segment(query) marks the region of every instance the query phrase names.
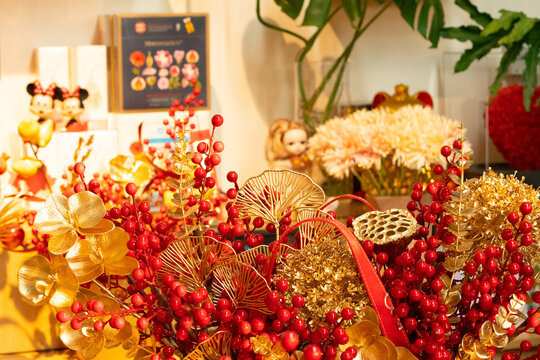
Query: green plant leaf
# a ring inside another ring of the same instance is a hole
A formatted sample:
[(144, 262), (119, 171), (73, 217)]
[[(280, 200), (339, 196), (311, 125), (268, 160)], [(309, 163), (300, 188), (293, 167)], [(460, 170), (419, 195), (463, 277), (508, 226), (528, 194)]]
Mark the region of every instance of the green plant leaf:
[(498, 44), (501, 45), (505, 45), (520, 41), (525, 37), (538, 21), (538, 19), (534, 19), (525, 17), (519, 20), (514, 26), (509, 34), (499, 39)]
[(414, 0), (394, 0), (394, 2), (398, 7), (404, 20), (414, 29), (415, 22), (415, 18), (417, 10), (418, 3)]
[(511, 64), (516, 60), (520, 53), (523, 46), (523, 42), (518, 42), (509, 47), (506, 51), (501, 59), (498, 69), (496, 77), (489, 89), (492, 96), (496, 95), (502, 84), (508, 72), (509, 66)]
[(319, 28), (323, 27), (326, 23), (329, 15), (332, 0), (311, 0), (307, 8), (302, 24), (302, 26), (315, 26)]
[[(444, 25), (444, 11), (441, 0), (393, 0), (400, 10), (402, 16), (410, 26), (415, 29), (415, 20), (417, 21), (416, 28), (420, 34), (431, 42), (431, 47), (435, 48), (438, 44), (440, 33)], [(420, 11), (417, 10), (420, 6)], [(418, 11), (418, 16), (416, 15)]]
[(537, 68), (539, 60), (540, 44), (540, 34), (537, 28), (530, 35), (528, 41), (531, 44), (526, 54), (524, 55), (525, 67), (523, 74), (523, 79), (525, 83), (523, 94), (523, 99), (525, 110), (530, 111), (531, 99), (534, 93), (537, 82)]
[(455, 0), (455, 4), (462, 9), (467, 12), (473, 21), (482, 26), (486, 27), (493, 19), (489, 14), (484, 12), (480, 12), (477, 7), (468, 0)]
[(491, 49), (497, 46), (497, 39), (488, 38), (482, 42), (477, 42), (473, 44), (472, 48), (466, 50), (462, 55), (456, 64), (454, 68), (454, 72), (458, 73), (467, 69), (473, 61), (479, 59), (488, 54)]
[(518, 12), (509, 11), (502, 9), (504, 10), (500, 10), (501, 17), (490, 22), (485, 28), (482, 32), (481, 36), (488, 36), (497, 32), (501, 30), (508, 31), (514, 22), (519, 19), (525, 17), (524, 13)]
[(363, 4), (367, 1), (365, 0), (342, 0), (342, 4), (345, 11), (351, 22), (352, 23), (354, 22), (362, 16), (362, 12)]
[(290, 18), (295, 19), (297, 18), (300, 13), (302, 9), (304, 0), (274, 0), (274, 1), (277, 5), (281, 7), (282, 12), (289, 16)]
[(454, 27), (449, 28), (445, 28), (441, 30), (441, 38), (454, 39), (463, 42), (469, 41), (476, 42), (485, 40), (485, 37), (481, 36), (480, 34), (482, 30), (478, 27), (473, 25), (468, 26)]

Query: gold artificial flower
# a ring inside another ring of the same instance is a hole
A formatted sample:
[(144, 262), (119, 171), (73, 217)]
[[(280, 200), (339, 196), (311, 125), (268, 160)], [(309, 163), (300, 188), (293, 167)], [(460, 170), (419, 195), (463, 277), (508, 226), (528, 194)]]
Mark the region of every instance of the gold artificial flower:
[(25, 301), (33, 305), (41, 305), (47, 302), (56, 307), (62, 307), (69, 306), (74, 300), (77, 293), (79, 283), (74, 274), (69, 267), (67, 262), (63, 256), (55, 255), (51, 255), (51, 259), (50, 263), (43, 255), (36, 255), (26, 260), (22, 265), (18, 273), (19, 290)]
[(101, 332), (94, 331), (94, 323), (100, 318), (89, 318), (82, 321), (82, 327), (78, 330), (74, 330), (71, 326), (69, 322), (60, 325), (60, 337), (63, 343), (71, 350), (80, 351), (81, 355), (86, 359), (91, 359), (97, 356), (104, 346), (107, 348), (112, 348), (118, 346), (132, 337), (135, 332), (139, 333), (128, 321), (122, 329), (113, 329), (107, 324)]
[(374, 360), (388, 359), (405, 360), (418, 360), (408, 349), (401, 347), (397, 347), (387, 338), (381, 335), (381, 332), (375, 312), (371, 309), (366, 316), (361, 322), (346, 329), (349, 340), (347, 344), (338, 346), (342, 352), (349, 347), (353, 346), (357, 349), (358, 353), (357, 359)]
[(56, 254), (62, 254), (69, 250), (77, 241), (79, 237), (78, 232), (84, 235), (93, 235), (105, 233), (110, 231), (114, 228), (114, 224), (110, 220), (104, 219), (106, 213), (106, 209), (100, 197), (88, 191), (85, 191), (72, 195), (69, 199), (60, 194), (53, 193), (48, 197), (44, 208), (37, 213), (35, 220), (34, 225), (37, 230), (42, 233), (51, 235), (48, 248), (51, 253)]
[(124, 184), (131, 182), (135, 183), (139, 188), (143, 188), (155, 175), (154, 167), (143, 152), (134, 157), (130, 157), (123, 155), (119, 155), (109, 161), (110, 169), (110, 177), (115, 181)]
[(131, 273), (134, 269), (138, 267), (138, 263), (136, 259), (126, 256), (128, 252), (127, 243), (129, 239), (129, 235), (122, 229), (117, 227), (111, 231), (104, 234), (93, 236), (89, 236), (85, 239), (80, 239), (74, 246), (70, 248), (66, 255), (66, 259), (80, 283), (86, 283), (93, 280), (105, 272), (108, 275), (126, 275)]

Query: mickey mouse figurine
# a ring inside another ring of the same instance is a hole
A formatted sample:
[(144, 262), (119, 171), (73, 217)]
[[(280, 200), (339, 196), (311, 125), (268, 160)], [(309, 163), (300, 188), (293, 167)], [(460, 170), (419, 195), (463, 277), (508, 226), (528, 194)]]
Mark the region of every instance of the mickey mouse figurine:
[(38, 116), (38, 123), (42, 124), (41, 123), (48, 119), (54, 112), (54, 99), (61, 99), (61, 90), (53, 83), (44, 91), (42, 86), (39, 81), (35, 81), (27, 85), (27, 92), (32, 96), (30, 106), (30, 110), (34, 115)]
[(69, 119), (65, 127), (66, 131), (84, 131), (87, 129), (79, 122), (80, 115), (84, 112), (84, 108), (83, 101), (88, 98), (89, 94), (87, 90), (79, 87), (77, 87), (73, 92), (69, 92), (69, 90), (65, 88), (62, 88), (62, 97), (63, 101), (62, 108), (62, 115)]

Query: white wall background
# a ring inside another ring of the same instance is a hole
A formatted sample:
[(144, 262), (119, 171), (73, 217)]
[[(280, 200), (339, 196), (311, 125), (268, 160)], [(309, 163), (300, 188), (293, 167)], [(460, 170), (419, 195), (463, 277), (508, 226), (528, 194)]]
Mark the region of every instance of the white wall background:
[[(218, 134), (226, 144), (221, 177), (230, 169), (236, 169), (242, 179), (255, 175), (266, 167), (263, 146), (268, 124), (277, 117), (294, 117), (294, 59), (299, 47), (295, 38), (264, 28), (255, 18), (255, 0), (59, 0), (0, 0), (0, 151), (8, 152), (17, 143), (16, 126), (21, 119), (29, 115), (28, 109), (29, 97), (25, 90), (26, 84), (35, 79), (35, 48), (42, 46), (66, 46), (104, 43), (104, 36), (99, 30), (99, 16), (123, 13), (205, 12), (210, 14), (210, 61), (212, 113), (222, 113), (227, 124)], [(478, 161), (483, 159), (483, 126), (481, 101), (491, 80), (486, 62), (461, 75), (452, 75), (449, 67), (456, 56), (451, 53), (464, 50), (464, 45), (454, 41), (442, 41), (437, 49), (429, 49), (429, 44), (405, 24), (396, 8), (391, 8), (360, 38), (352, 55), (349, 76), (351, 100), (353, 104), (369, 103), (375, 93), (382, 90), (391, 92), (396, 83), (408, 84), (412, 92), (426, 89), (436, 97), (436, 109), (464, 122), (470, 130), (469, 136), (476, 146)], [(140, 120), (162, 118), (167, 114), (111, 115), (111, 126), (121, 129), (119, 147), (121, 152), (127, 153), (127, 145), (136, 137), (136, 127)], [(337, 19), (323, 35), (324, 41), (317, 47), (312, 59), (334, 56), (343, 46), (341, 40), (350, 30), (343, 19)], [(540, 3), (536, 0), (476, 0), (479, 9), (495, 13), (502, 7), (523, 11), (532, 16), (540, 17)], [(264, 17), (273, 22), (287, 26), (295, 24), (279, 12), (272, 0), (262, 0)], [(448, 1), (446, 7), (448, 25), (458, 25), (468, 21), (465, 14)]]

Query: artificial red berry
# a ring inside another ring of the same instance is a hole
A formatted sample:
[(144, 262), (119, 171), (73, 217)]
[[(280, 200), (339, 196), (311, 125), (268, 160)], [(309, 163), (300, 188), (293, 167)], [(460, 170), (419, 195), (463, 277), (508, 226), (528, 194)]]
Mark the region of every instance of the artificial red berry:
[(214, 127), (218, 127), (222, 125), (223, 125), (224, 120), (222, 116), (218, 114), (217, 114), (213, 116), (211, 120), (212, 124)]
[(520, 206), (520, 211), (523, 215), (527, 215), (531, 213), (532, 211), (532, 206), (531, 204), (527, 202), (523, 202)]
[(238, 177), (237, 173), (233, 171), (230, 171), (227, 175), (227, 179), (229, 182), (233, 182), (233, 183), (237, 181)]
[(81, 176), (84, 175), (85, 170), (85, 166), (83, 163), (77, 162), (74, 167), (74, 171), (77, 175)]
[(71, 318), (68, 312), (64, 311), (60, 311), (56, 314), (56, 318), (59, 322), (64, 323), (69, 322)]

